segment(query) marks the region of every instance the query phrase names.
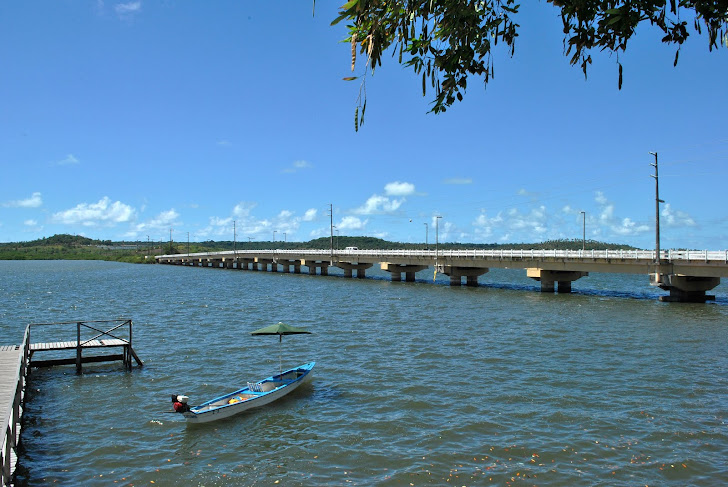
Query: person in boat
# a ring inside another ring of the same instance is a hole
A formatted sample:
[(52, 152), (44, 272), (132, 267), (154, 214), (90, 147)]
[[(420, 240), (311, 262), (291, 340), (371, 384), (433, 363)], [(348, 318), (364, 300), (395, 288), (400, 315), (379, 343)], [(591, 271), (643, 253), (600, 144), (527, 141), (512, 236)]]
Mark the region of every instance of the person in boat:
[(190, 411), (190, 407), (187, 403), (189, 398), (183, 395), (173, 395), (172, 397), (173, 407), (175, 412), (182, 413)]

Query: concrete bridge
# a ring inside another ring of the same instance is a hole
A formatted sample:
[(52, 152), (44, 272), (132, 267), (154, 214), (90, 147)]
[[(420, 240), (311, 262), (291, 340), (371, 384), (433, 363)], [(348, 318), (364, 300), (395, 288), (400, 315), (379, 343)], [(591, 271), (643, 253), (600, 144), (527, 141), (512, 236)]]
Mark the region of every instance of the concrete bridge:
[(576, 251), (556, 250), (321, 250), (314, 249), (293, 250), (271, 249), (183, 254), (161, 255), (155, 257), (157, 263), (247, 270), (300, 273), (303, 266), (307, 268), (309, 274), (328, 275), (328, 268), (332, 266), (343, 269), (345, 277), (365, 277), (366, 270), (378, 263), (381, 269), (390, 273), (393, 281), (414, 281), (416, 272), (432, 267), (439, 273), (449, 276), (451, 285), (460, 286), (464, 277), (467, 285), (478, 286), (478, 277), (488, 272), (490, 268), (525, 269), (528, 277), (540, 282), (542, 292), (571, 293), (571, 283), (591, 272), (608, 273), (641, 274), (648, 275), (650, 285), (669, 291), (669, 295), (659, 297), (661, 301), (704, 302), (716, 298), (705, 293), (719, 285), (721, 277), (728, 277), (728, 251), (683, 251), (665, 250), (660, 252), (660, 260), (655, 260), (655, 251), (599, 250)]

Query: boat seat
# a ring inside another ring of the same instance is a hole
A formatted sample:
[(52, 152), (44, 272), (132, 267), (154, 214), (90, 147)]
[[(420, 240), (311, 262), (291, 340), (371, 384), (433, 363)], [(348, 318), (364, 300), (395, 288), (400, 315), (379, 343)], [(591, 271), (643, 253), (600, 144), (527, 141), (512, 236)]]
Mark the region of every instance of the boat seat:
[(261, 388), (261, 392), (268, 392), (273, 390), (279, 386), (280, 385), (282, 385), (280, 383), (272, 382), (265, 382), (261, 384), (260, 383)]
[(247, 385), (250, 391), (253, 392), (263, 392), (262, 388), (262, 384), (250, 382), (248, 382)]

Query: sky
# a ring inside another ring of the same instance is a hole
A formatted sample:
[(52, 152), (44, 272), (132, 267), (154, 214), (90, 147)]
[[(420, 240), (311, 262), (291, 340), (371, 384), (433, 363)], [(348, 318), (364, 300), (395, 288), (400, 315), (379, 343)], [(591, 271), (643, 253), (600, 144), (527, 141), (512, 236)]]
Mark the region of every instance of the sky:
[(382, 66), (365, 78), (367, 104), (365, 124), (356, 133), (353, 118), (361, 83), (342, 79), (364, 73), (361, 59), (353, 74), (344, 23), (331, 27), (340, 2), (299, 0), (239, 2), (64, 0), (31, 2), (8, 0), (0, 2), (0, 242), (28, 241), (63, 233), (116, 241), (230, 241), (304, 241), (329, 235), (332, 209), (335, 236), (371, 236), (400, 242), (535, 243), (556, 239), (592, 239), (649, 249), (655, 246), (655, 207), (654, 152), (658, 153), (662, 248), (728, 249), (728, 213), (725, 186), (728, 167), (728, 48), (709, 51), (707, 37), (694, 32), (681, 50), (678, 66), (673, 68), (675, 48), (662, 45), (656, 28), (642, 26), (619, 59), (625, 70), (622, 90), (618, 90), (617, 57), (596, 51), (587, 77), (565, 57), (559, 11), (546, 1), (526, 1), (516, 19), (521, 26), (513, 57), (499, 47), (494, 60), (495, 77), (485, 87), (480, 79), (470, 78), (465, 98), (442, 114), (429, 113), (434, 93), (421, 94), (421, 78), (385, 54)]

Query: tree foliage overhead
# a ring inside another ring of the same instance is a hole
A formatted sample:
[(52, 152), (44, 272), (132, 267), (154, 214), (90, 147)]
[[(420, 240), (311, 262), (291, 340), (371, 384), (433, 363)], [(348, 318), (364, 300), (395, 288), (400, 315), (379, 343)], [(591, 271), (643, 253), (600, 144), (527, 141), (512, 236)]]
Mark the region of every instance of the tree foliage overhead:
[[(429, 88), (434, 90), (433, 113), (443, 112), (457, 100), (463, 100), (469, 74), (481, 76), (485, 85), (494, 75), (493, 56), (495, 47), (500, 41), (513, 56), (519, 27), (516, 21), (520, 6), (515, 0), (349, 0), (339, 8), (339, 16), (331, 24), (347, 21), (352, 52), (352, 71), (354, 71), (358, 54), (366, 59), (363, 76), (382, 64), (382, 56), (391, 48), (399, 63), (421, 74), (423, 97)], [(679, 49), (689, 36), (689, 22), (698, 34), (707, 33), (709, 50), (728, 42), (728, 0), (546, 0), (560, 10), (563, 26), (565, 54), (573, 65), (580, 65), (586, 77), (592, 49), (604, 50), (618, 55), (625, 50), (638, 25), (647, 22), (663, 31), (662, 42), (677, 46), (675, 61), (677, 65)], [(362, 123), (366, 106), (365, 82), (362, 81), (355, 116), (355, 129)], [(622, 83), (622, 67), (617, 60), (619, 68), (619, 89)], [(354, 81), (358, 76), (343, 78)]]

